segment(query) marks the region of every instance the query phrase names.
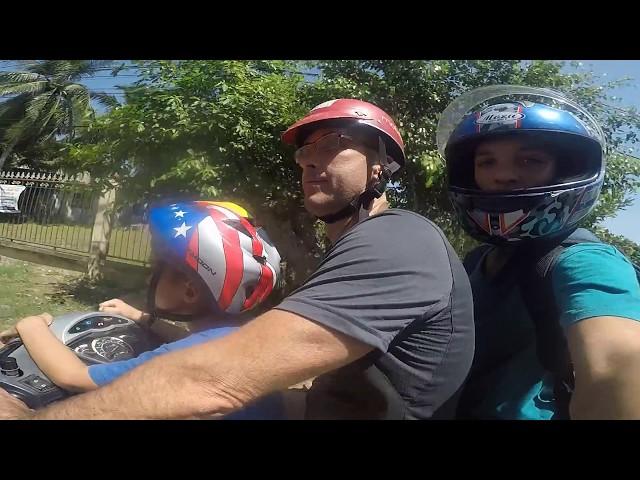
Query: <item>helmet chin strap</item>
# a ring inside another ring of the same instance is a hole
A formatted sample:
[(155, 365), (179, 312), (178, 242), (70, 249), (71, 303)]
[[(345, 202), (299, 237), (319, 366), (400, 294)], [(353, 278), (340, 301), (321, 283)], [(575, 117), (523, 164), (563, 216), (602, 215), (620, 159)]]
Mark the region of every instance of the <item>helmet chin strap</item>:
[(386, 153), (386, 147), (382, 139), (378, 136), (378, 152), (380, 164), (382, 169), (378, 178), (374, 183), (353, 199), (343, 208), (337, 212), (317, 218), (329, 225), (343, 219), (353, 216), (357, 211), (360, 217), (371, 208), (374, 199), (380, 198), (385, 191), (392, 174)]

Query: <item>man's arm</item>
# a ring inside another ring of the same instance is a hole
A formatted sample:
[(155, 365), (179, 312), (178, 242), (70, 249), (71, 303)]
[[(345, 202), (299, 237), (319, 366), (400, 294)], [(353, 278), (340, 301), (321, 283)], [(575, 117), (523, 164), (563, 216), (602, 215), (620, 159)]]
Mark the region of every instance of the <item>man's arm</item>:
[(25, 347), (36, 364), (51, 381), (62, 388), (72, 391), (85, 391), (94, 389), (98, 386), (93, 382), (88, 372), (88, 367), (76, 356), (74, 352), (62, 343), (51, 331), (47, 320), (52, 318), (47, 314), (23, 318), (15, 327)]
[(570, 411), (572, 419), (640, 419), (640, 322), (626, 318), (606, 316), (584, 319), (567, 329), (567, 337), (576, 377), (575, 391), (571, 399)]
[(586, 243), (568, 247), (560, 256), (552, 272), (552, 283), (560, 317), (560, 323), (565, 329), (576, 378), (576, 384), (570, 407), (571, 417), (577, 419), (640, 418), (640, 288), (634, 267), (630, 261), (613, 246), (597, 243)]
[(33, 418), (50, 419), (79, 419), (104, 418), (121, 419), (186, 418), (233, 411), (261, 396), (336, 369), (363, 356), (374, 348), (350, 337), (289, 312), (275, 309), (257, 318), (230, 335), (196, 346), (164, 355), (147, 362), (105, 387), (52, 405), (35, 413)]

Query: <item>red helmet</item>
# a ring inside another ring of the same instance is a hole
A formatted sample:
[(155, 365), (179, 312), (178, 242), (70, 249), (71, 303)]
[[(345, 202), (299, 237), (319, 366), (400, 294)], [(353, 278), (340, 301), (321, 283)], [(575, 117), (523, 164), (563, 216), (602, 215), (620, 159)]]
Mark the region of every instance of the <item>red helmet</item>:
[(352, 119), (363, 125), (374, 128), (383, 134), (382, 136), (388, 155), (400, 166), (405, 166), (404, 144), (400, 134), (394, 122), (388, 114), (373, 104), (355, 99), (335, 99), (323, 103), (315, 107), (304, 117), (288, 128), (282, 135), (282, 141), (287, 144), (295, 145), (302, 139), (298, 138), (301, 127), (328, 120), (341, 119)]

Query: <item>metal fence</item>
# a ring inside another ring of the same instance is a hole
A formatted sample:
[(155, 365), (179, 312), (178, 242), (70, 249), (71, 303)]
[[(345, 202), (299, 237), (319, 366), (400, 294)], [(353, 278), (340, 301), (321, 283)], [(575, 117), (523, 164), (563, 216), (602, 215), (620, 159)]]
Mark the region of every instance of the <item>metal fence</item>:
[(85, 255), (90, 253), (92, 240), (103, 234), (108, 243), (107, 258), (140, 265), (148, 265), (150, 253), (150, 238), (145, 218), (133, 207), (119, 207), (114, 203), (107, 205), (112, 219), (111, 227), (100, 233), (95, 230), (105, 228), (103, 222), (96, 222), (98, 207), (102, 198), (100, 192), (89, 184), (85, 176), (72, 177), (47, 172), (21, 171), (2, 171), (0, 175), (0, 241), (29, 245)]
[[(19, 186), (22, 192), (12, 191), (16, 210), (6, 207), (9, 202), (5, 195), (5, 207), (0, 215), (0, 239), (73, 252), (85, 253), (89, 251), (96, 205), (99, 193), (78, 178), (70, 178), (59, 174), (21, 171), (0, 172), (0, 187), (12, 185)], [(5, 193), (10, 189), (4, 188)]]
[(119, 221), (116, 214), (115, 225), (111, 232), (109, 240), (108, 258), (120, 260), (133, 263), (148, 265), (151, 251), (151, 246), (149, 230), (147, 224), (138, 224), (128, 225), (123, 222)]

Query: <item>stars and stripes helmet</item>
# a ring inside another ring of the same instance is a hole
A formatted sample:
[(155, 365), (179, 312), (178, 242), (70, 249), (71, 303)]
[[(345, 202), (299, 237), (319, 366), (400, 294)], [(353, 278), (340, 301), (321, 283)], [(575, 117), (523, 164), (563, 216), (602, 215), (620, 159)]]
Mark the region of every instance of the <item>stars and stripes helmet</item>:
[(150, 213), (149, 220), (154, 255), (162, 261), (191, 274), (196, 273), (207, 288), (220, 311), (231, 314), (239, 314), (255, 307), (267, 298), (275, 286), (280, 272), (280, 255), (263, 228), (256, 227), (245, 209), (231, 202), (201, 201), (187, 201), (153, 208)]

